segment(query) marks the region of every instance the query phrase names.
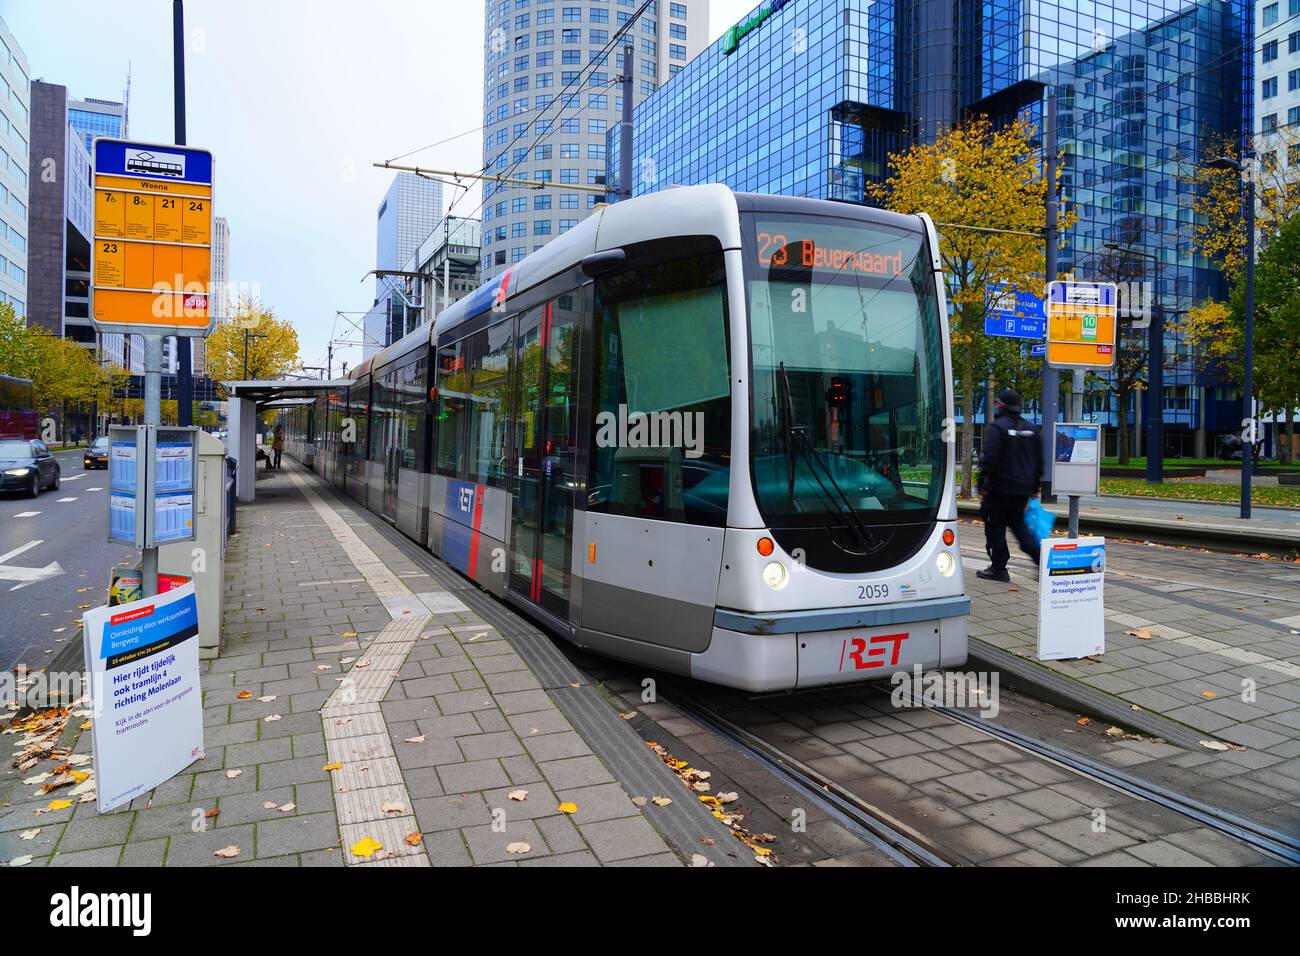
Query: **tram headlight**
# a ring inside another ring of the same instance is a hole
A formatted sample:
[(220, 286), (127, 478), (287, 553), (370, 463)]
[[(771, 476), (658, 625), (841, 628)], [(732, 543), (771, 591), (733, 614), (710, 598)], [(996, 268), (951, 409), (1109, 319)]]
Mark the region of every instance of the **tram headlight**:
[(762, 574), (763, 579), (766, 584), (774, 589), (780, 589), (787, 583), (788, 577), (787, 570), (781, 562), (773, 561), (766, 564), (763, 569)]
[(940, 551), (936, 557), (936, 567), (940, 574), (945, 577), (949, 577), (954, 573), (956, 566), (955, 560), (951, 553), (947, 551)]

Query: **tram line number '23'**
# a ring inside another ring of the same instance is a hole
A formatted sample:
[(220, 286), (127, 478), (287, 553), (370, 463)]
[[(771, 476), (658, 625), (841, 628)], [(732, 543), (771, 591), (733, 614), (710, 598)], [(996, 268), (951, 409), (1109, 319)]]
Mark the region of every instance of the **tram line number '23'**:
[(889, 660), (889, 666), (897, 666), (900, 657), (902, 644), (909, 636), (908, 632), (877, 635), (868, 638), (857, 637), (844, 639), (839, 671), (843, 672), (847, 664), (851, 663), (853, 670), (873, 669), (885, 666), (884, 656), (889, 652), (885, 645), (892, 644), (892, 653)]

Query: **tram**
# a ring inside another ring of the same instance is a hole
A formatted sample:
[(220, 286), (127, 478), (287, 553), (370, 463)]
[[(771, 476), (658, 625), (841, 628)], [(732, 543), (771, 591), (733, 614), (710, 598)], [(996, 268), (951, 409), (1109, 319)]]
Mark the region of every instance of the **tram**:
[(353, 498), (489, 591), (572, 643), (611, 657), (753, 692), (887, 678), (895, 672), (964, 664), (968, 610), (957, 543), (951, 361), (937, 236), (931, 219), (829, 201), (735, 193), (721, 184), (669, 189), (596, 210), (590, 217), (352, 371), (349, 385), (287, 415), (288, 449)]

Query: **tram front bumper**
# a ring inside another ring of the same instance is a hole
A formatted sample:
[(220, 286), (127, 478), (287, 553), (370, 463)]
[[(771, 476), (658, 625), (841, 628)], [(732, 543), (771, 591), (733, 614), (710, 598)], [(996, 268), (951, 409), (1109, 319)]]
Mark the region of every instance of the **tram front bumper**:
[(757, 692), (887, 679), (896, 672), (960, 666), (966, 662), (968, 597), (962, 597), (899, 603), (868, 608), (851, 608), (755, 615), (718, 610), (709, 648), (691, 657), (691, 677)]

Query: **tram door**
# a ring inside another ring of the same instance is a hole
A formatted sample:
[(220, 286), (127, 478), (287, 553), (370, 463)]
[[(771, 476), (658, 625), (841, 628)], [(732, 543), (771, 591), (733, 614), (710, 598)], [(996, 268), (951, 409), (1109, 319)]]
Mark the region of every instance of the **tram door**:
[(575, 497), (584, 484), (577, 472), (576, 436), (578, 363), (578, 306), (583, 293), (575, 290), (521, 315), (516, 340), (517, 394), (515, 398), (516, 456), (513, 484), (511, 588), (558, 616), (567, 620), (571, 578), (571, 546)]
[(382, 423), (380, 433), (383, 443), (383, 485), (382, 516), (392, 522), (397, 522), (398, 496), (398, 476), (403, 454), (402, 444), (403, 434), (400, 418), (397, 370), (390, 365), (376, 382), (378, 412)]

